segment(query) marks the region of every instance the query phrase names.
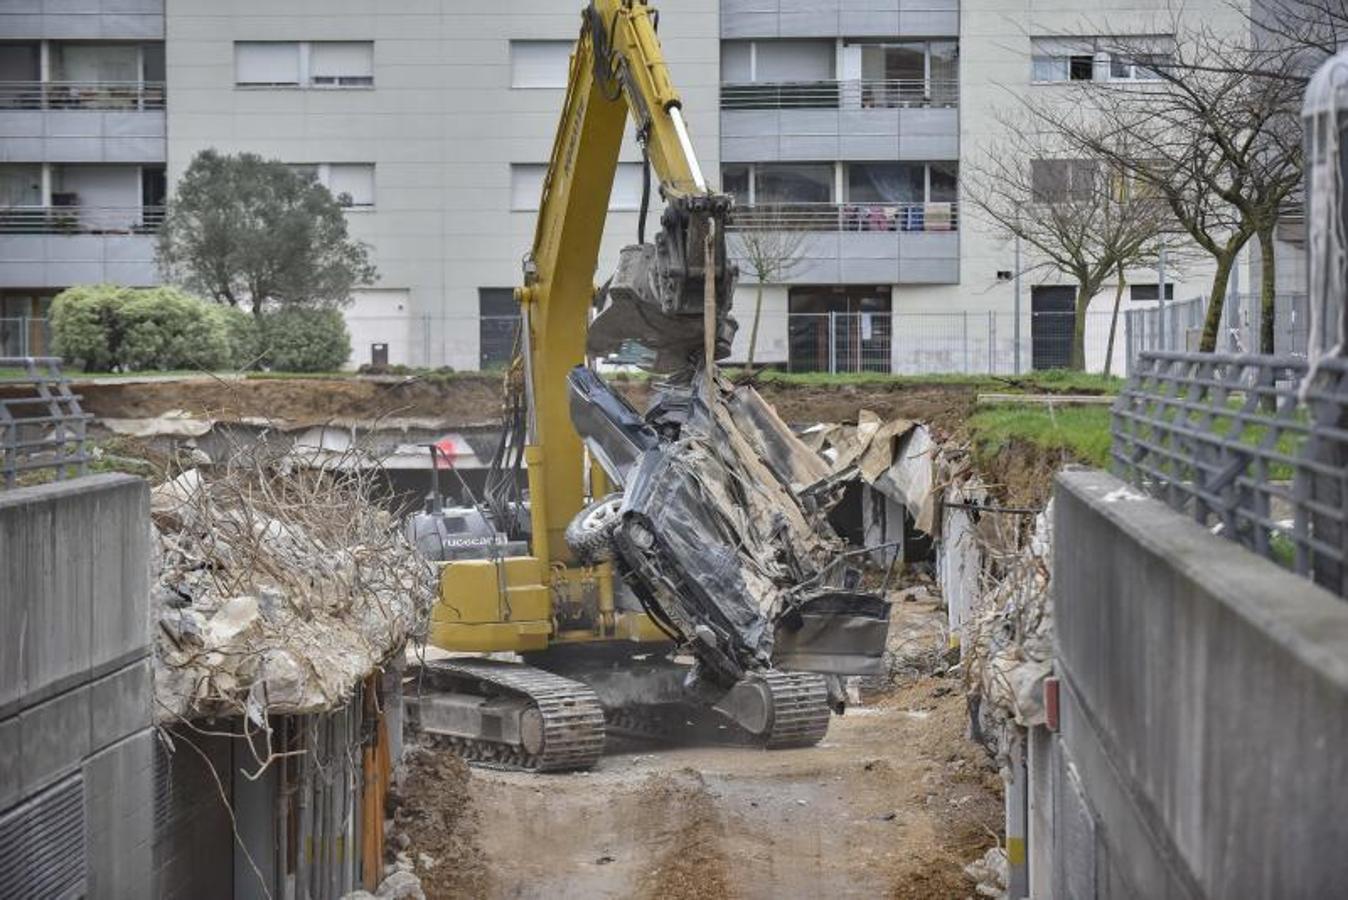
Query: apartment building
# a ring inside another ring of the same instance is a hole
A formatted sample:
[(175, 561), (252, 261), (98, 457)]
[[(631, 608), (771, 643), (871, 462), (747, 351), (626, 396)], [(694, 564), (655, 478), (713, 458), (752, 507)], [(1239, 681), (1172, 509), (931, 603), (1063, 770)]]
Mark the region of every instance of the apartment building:
[(0, 355), (45, 353), (44, 316), (54, 294), (73, 284), (109, 281), (138, 286), (155, 284), (154, 231), (162, 215), (166, 184), (165, 58), (163, 0), (123, 0), (103, 11), (97, 2), (61, 3), (45, 0), (5, 0), (0, 5)]
[[(471, 368), (499, 365), (509, 355), (516, 313), (510, 292), (531, 241), (542, 175), (556, 127), (570, 50), (580, 26), (580, 4), (513, 0), (490, 7), (453, 0), (342, 0), (3, 0), (0, 4), (0, 298), (7, 352), (37, 348), (38, 320), (51, 296), (66, 285), (100, 280), (152, 284), (154, 230), (165, 192), (199, 150), (253, 151), (311, 172), (347, 202), (351, 232), (371, 244), (380, 279), (357, 292), (348, 311), (356, 365), (372, 361)], [(799, 234), (789, 270), (766, 283), (755, 358), (802, 371), (1006, 371), (1064, 364), (1072, 286), (1050, 272), (1014, 274), (1030, 265), (962, 203), (961, 170), (998, 148), (1003, 112), (1027, 94), (1070, 96), (1073, 81), (1146, 79), (1146, 68), (1108, 59), (1102, 37), (1164, 34), (1168, 0), (1133, 0), (1122, 6), (1084, 0), (692, 0), (667, 10), (659, 29), (703, 168), (736, 197), (738, 234), (784, 230)], [(639, 152), (630, 137), (622, 151), (596, 281), (611, 269), (619, 247), (635, 238), (641, 179)], [(746, 356), (757, 289), (743, 258), (736, 357)], [(1089, 364), (1099, 368), (1113, 285), (1107, 285), (1088, 320)], [(1216, 28), (1240, 28), (1244, 20), (1223, 0), (1200, 0), (1184, 8)], [(1167, 275), (1167, 298), (1201, 294), (1208, 272), (1193, 266)], [(1157, 302), (1156, 274), (1130, 272), (1130, 307)]]

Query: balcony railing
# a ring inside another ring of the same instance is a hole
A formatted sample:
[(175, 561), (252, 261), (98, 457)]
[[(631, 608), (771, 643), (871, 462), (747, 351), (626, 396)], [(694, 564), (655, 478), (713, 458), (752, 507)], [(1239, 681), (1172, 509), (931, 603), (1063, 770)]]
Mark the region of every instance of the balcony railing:
[(165, 86), (164, 82), (68, 81), (0, 81), (0, 109), (15, 110), (99, 110), (112, 111), (161, 110), (165, 107)]
[(89, 234), (149, 234), (157, 231), (164, 218), (164, 206), (118, 207), (63, 206), (0, 207), (0, 234), (47, 234), (66, 235)]
[(814, 109), (952, 108), (958, 106), (958, 80), (909, 79), (886, 80), (842, 80), (762, 83), (730, 83), (721, 85), (721, 105), (723, 110)]
[(953, 202), (932, 202), (928, 203), (851, 203), (843, 204), (803, 203), (748, 206), (735, 206), (728, 223), (731, 230), (746, 231), (885, 232), (952, 232), (958, 230), (958, 204)]

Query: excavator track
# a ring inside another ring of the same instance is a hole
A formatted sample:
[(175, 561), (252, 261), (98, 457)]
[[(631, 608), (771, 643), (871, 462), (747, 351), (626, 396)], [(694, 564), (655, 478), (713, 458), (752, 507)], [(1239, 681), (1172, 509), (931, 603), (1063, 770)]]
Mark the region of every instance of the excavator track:
[(816, 674), (772, 671), (755, 676), (767, 684), (772, 700), (772, 721), (766, 733), (754, 734), (738, 725), (730, 718), (710, 708), (697, 706), (635, 707), (604, 710), (611, 735), (632, 739), (680, 742), (706, 741), (762, 747), (768, 749), (786, 749), (813, 746), (823, 739), (829, 726), (831, 714), (824, 679)]
[(823, 739), (829, 727), (831, 712), (828, 703), (827, 688), (823, 677), (812, 673), (770, 671), (761, 676), (767, 683), (773, 699), (773, 723), (767, 734), (758, 737), (757, 742), (769, 749), (781, 749), (813, 746)]
[(603, 751), (605, 735), (604, 712), (595, 693), (582, 683), (525, 665), (487, 660), (439, 660), (426, 665), (434, 676), (488, 687), (493, 694), (510, 695), (526, 700), (537, 714), (539, 750), (532, 752), (523, 745), (514, 745), (484, 737), (437, 735), (438, 741), (469, 761), (491, 767), (532, 771), (587, 770), (595, 765)]

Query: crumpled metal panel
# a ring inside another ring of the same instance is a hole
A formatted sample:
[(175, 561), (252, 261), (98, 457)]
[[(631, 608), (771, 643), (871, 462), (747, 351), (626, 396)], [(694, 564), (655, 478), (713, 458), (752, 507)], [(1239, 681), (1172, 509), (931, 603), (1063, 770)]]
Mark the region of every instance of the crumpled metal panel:
[[(753, 670), (774, 667), (860, 675), (877, 671), (887, 629), (888, 607), (874, 595), (839, 591), (842, 572), (834, 564), (846, 547), (827, 523), (825, 505), (803, 499), (802, 488), (828, 474), (828, 467), (800, 442), (751, 388), (736, 388), (718, 378), (714, 402), (708, 404), (701, 374), (685, 389), (689, 407), (676, 436), (645, 451), (628, 476), (614, 544), (619, 567), (653, 617), (687, 644), (714, 680), (728, 685)], [(780, 635), (787, 652), (774, 653)]]

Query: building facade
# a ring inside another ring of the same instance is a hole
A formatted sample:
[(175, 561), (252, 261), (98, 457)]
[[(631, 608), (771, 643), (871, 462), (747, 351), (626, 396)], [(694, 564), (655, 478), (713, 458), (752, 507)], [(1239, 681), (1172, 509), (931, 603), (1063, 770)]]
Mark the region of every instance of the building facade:
[[(503, 364), (513, 342), (516, 313), (511, 295), (532, 237), (541, 181), (556, 125), (581, 6), (516, 0), (489, 9), (457, 1), (295, 0), (3, 0), (0, 4), (0, 304), (5, 352), (37, 352), (45, 304), (63, 286), (107, 280), (136, 286), (155, 282), (154, 234), (167, 190), (200, 150), (252, 151), (311, 172), (346, 202), (352, 234), (371, 245), (380, 278), (357, 293), (347, 313), (353, 336), (352, 366), (374, 361), (471, 369)], [(962, 203), (961, 172), (998, 148), (1007, 110), (1028, 94), (1071, 96), (1072, 81), (1136, 79), (1147, 74), (1098, 52), (1101, 35), (1159, 35), (1170, 15), (1167, 0), (1138, 0), (1121, 9), (1090, 0), (691, 0), (661, 18), (661, 36), (701, 163), (737, 201), (732, 247), (743, 269), (735, 307), (741, 326), (734, 356), (745, 359), (759, 288), (754, 275), (755, 235), (791, 232), (790, 264), (763, 283), (755, 361), (799, 370), (909, 372), (1014, 370), (1062, 365), (1073, 318), (1067, 281), (1031, 266)], [(640, 154), (630, 137), (622, 150), (596, 281), (602, 281), (623, 244), (634, 240), (641, 181)], [(1088, 364), (1100, 368), (1114, 285), (1106, 285), (1087, 318)], [(1200, 265), (1167, 273), (1167, 298), (1203, 294), (1208, 271)], [(1218, 28), (1241, 28), (1242, 17), (1223, 0), (1202, 0), (1185, 8)], [(1131, 272), (1128, 309), (1157, 302), (1156, 273)]]

